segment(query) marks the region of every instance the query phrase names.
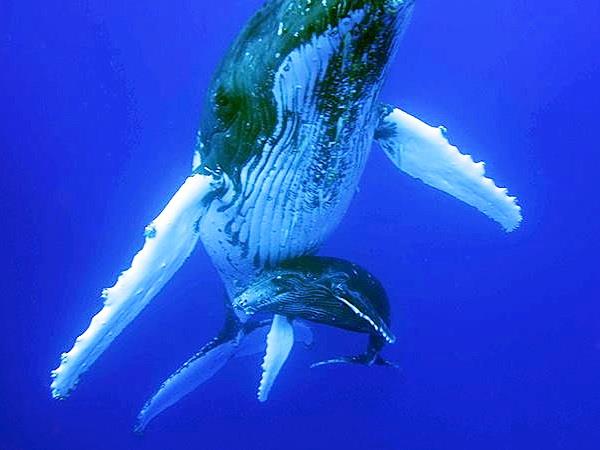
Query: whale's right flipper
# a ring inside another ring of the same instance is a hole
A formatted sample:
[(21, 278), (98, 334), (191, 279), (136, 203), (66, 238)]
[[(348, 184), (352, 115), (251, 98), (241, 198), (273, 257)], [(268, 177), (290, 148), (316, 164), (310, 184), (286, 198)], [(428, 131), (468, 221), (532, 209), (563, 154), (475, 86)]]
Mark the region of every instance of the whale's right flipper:
[(279, 315), (275, 315), (267, 339), (267, 346), (262, 367), (263, 371), (258, 391), (258, 401), (265, 402), (268, 398), (272, 386), (288, 356), (292, 348), (294, 339), (293, 328), (290, 319), (284, 316)]
[(69, 352), (63, 353), (60, 366), (52, 372), (53, 380), (51, 386), (53, 398), (64, 398), (74, 389), (81, 374), (86, 371), (110, 344), (114, 339), (145, 307), (181, 266), (194, 248), (199, 237), (198, 224), (205, 210), (207, 197), (216, 188), (217, 182), (212, 176), (195, 174), (187, 178), (157, 218), (146, 228), (144, 246), (135, 256), (129, 269), (122, 273), (114, 286), (103, 291), (104, 306), (101, 311), (94, 316), (87, 330), (77, 338), (73, 347)]

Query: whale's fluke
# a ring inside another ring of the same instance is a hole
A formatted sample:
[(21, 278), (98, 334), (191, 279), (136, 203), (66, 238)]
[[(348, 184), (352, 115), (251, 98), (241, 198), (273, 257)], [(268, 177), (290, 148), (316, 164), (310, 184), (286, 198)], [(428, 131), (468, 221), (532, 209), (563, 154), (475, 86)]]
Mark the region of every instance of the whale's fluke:
[(506, 188), (497, 187), (492, 179), (485, 177), (484, 162), (475, 163), (470, 155), (463, 154), (446, 139), (444, 127), (433, 127), (399, 109), (388, 109), (389, 113), (384, 115), (376, 132), (377, 141), (397, 167), (408, 174), (473, 206), (500, 224), (509, 232), (517, 228), (522, 220), (521, 209), (516, 202), (516, 197), (508, 196)]
[(175, 194), (161, 213), (145, 230), (145, 242), (143, 247), (134, 257), (130, 268), (121, 274), (114, 286), (103, 291), (104, 307), (92, 319), (88, 329), (76, 339), (75, 344), (69, 352), (63, 353), (60, 366), (52, 372), (53, 381), (51, 386), (53, 398), (64, 398), (74, 389), (80, 377), (109, 345), (118, 334), (136, 317), (180, 267), (190, 254), (197, 242), (199, 235), (197, 225), (205, 209), (203, 200), (213, 188), (213, 177), (198, 174), (189, 177)]
[(278, 374), (286, 360), (292, 348), (294, 337), (292, 324), (288, 318), (279, 315), (275, 315), (267, 339), (267, 346), (262, 367), (263, 371), (258, 391), (258, 401), (265, 402), (268, 398), (269, 394), (273, 384)]

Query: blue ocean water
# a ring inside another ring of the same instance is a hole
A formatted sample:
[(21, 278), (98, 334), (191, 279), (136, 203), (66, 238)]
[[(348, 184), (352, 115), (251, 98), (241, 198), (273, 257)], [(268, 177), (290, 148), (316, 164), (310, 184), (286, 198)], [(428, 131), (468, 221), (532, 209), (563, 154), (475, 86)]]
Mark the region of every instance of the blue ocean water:
[(256, 0), (120, 2), (45, 2), (4, 0), (0, 6), (0, 95), (2, 308), (0, 318), (0, 449), (423, 449), (600, 449), (600, 309), (598, 305), (598, 261), (600, 224), (598, 126), (600, 115), (600, 4), (596, 1), (464, 1), (418, 0), (414, 17), (391, 68), (382, 98), (433, 124), (445, 124), (454, 143), (487, 163), (488, 173), (518, 196), (525, 215), (521, 228), (510, 235), (473, 209), (398, 172), (375, 146), (359, 191), (343, 223), (323, 248), (320, 254), (343, 257), (365, 266), (385, 284), (392, 303), (396, 345), (386, 347), (385, 356), (400, 362), (401, 370), (347, 366), (308, 369), (312, 361), (363, 349), (365, 337), (317, 326), (314, 347), (294, 349), (266, 405), (256, 402), (260, 357), (235, 360), (212, 380), (158, 418), (141, 437), (132, 433), (137, 412), (166, 376), (220, 330), (224, 289), (201, 246), (172, 281), (87, 373), (70, 399), (60, 402), (50, 399), (49, 373), (101, 305), (100, 288), (110, 285), (142, 244), (142, 229), (159, 211), (189, 171), (203, 97), (213, 71), (237, 32), (262, 1)]

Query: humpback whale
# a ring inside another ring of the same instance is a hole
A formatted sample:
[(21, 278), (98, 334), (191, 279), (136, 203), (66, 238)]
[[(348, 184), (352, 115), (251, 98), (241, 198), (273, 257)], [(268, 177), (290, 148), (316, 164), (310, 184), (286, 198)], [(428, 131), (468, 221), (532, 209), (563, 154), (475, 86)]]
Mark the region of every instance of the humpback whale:
[[(267, 344), (267, 334), (272, 324), (272, 320), (251, 321), (241, 322), (232, 310), (231, 303), (227, 299), (226, 310), (226, 319), (221, 331), (217, 336), (206, 344), (177, 370), (165, 380), (157, 391), (146, 403), (138, 415), (135, 431), (142, 432), (155, 417), (212, 378), (231, 359), (258, 354), (265, 351)], [(295, 320), (293, 326), (294, 339), (308, 346), (312, 345), (313, 337), (311, 329), (300, 321)]]
[[(395, 342), (395, 337), (390, 329), (390, 309), (387, 294), (379, 281), (362, 267), (342, 259), (316, 256), (304, 256), (283, 262), (273, 269), (266, 270), (230, 303), (226, 303), (227, 317), (222, 332), (168, 378), (143, 408), (138, 416), (137, 431), (142, 431), (152, 419), (209, 379), (232, 358), (264, 352), (263, 371), (258, 390), (258, 401), (266, 401), (273, 384), (293, 346), (292, 333), (285, 330), (292, 330), (296, 340), (309, 346), (312, 342), (312, 332), (301, 320), (314, 322), (369, 335), (367, 350), (360, 355), (334, 358), (315, 363), (312, 367), (336, 363), (397, 366), (381, 358), (380, 353), (385, 344)], [(266, 334), (270, 320), (253, 321), (254, 316), (265, 313), (274, 316), (283, 323), (274, 328), (275, 332)], [(242, 322), (234, 311), (240, 312), (251, 319)]]
[[(62, 354), (60, 366), (52, 371), (51, 393), (56, 399), (68, 396), (80, 378), (127, 325), (143, 310), (180, 268), (200, 240), (223, 281), (230, 302), (234, 300), (263, 273), (276, 267), (284, 261), (315, 253), (341, 221), (357, 189), (373, 142), (379, 145), (399, 170), (468, 204), (499, 223), (507, 232), (516, 229), (521, 221), (521, 211), (515, 199), (486, 176), (484, 166), (448, 142), (445, 128), (432, 126), (397, 107), (381, 103), (380, 94), (386, 71), (412, 15), (415, 0), (267, 0), (238, 36), (215, 73), (207, 93), (192, 163), (192, 170), (158, 216), (144, 230), (144, 245), (112, 287), (102, 290), (103, 306), (69, 351)], [(294, 327), (285, 315), (274, 314), (266, 340), (268, 366), (281, 367), (294, 340)], [(236, 335), (240, 341), (255, 335), (250, 328)], [(238, 318), (242, 323), (249, 319), (242, 314)]]
[(338, 258), (311, 256), (305, 256), (282, 262), (276, 269), (266, 271), (233, 301), (233, 306), (249, 315), (263, 312), (280, 315), (293, 319), (299, 318), (340, 328), (347, 330), (369, 334), (369, 344), (366, 352), (356, 356), (336, 358), (314, 364), (313, 367), (326, 364), (347, 362), (368, 365), (393, 365), (381, 358), (379, 354), (385, 343), (394, 343), (396, 339), (390, 329), (390, 308), (387, 294), (378, 279), (361, 267), (348, 261)]

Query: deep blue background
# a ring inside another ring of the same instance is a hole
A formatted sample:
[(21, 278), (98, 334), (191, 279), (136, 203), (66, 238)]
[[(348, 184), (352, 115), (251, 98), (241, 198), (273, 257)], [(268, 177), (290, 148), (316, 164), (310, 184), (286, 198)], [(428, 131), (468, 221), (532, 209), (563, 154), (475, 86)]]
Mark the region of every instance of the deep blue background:
[(215, 65), (260, 0), (116, 2), (102, 1), (43, 2), (4, 0), (0, 3), (0, 262), (2, 266), (0, 328), (0, 449), (365, 449), (600, 449), (600, 313), (598, 293), (600, 123), (600, 3), (596, 0), (478, 1), (418, 0), (415, 16), (390, 72), (384, 98), (431, 123), (447, 125), (453, 142), (488, 163), (488, 173), (519, 196), (525, 218), (522, 228), (509, 235), (474, 210), (399, 173), (375, 147), (358, 194), (346, 218), (321, 253), (349, 258), (367, 267), (384, 282), (392, 299), (398, 343), (386, 350), (387, 357), (400, 361), (403, 371), (357, 367), (307, 368), (315, 359), (363, 348), (364, 338), (320, 327), (314, 348), (294, 351), (266, 406), (255, 401), (260, 358), (235, 361), (209, 383), (156, 420), (141, 438), (131, 432), (138, 409), (164, 378), (221, 327), (223, 288), (201, 247), (167, 287), (102, 356), (67, 402), (52, 401), (49, 392), (49, 372), (100, 306), (99, 289), (110, 285), (142, 243), (142, 229), (158, 212), (188, 172), (203, 96)]

